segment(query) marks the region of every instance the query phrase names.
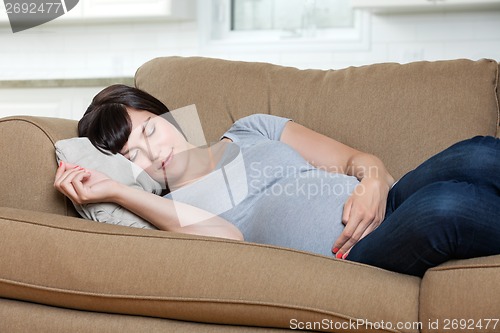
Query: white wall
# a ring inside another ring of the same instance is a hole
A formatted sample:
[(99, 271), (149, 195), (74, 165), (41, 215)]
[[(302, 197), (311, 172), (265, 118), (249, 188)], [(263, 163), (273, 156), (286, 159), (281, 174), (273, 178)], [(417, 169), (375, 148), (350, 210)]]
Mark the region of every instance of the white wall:
[[(124, 23), (89, 25), (59, 24), (55, 21), (14, 35), (8, 25), (0, 25), (0, 81), (13, 80), (96, 78), (119, 77), (132, 77), (139, 66), (154, 57), (173, 55), (186, 56), (206, 56), (237, 60), (268, 62), (301, 68), (335, 69), (381, 62), (397, 62), (404, 63), (413, 61), (464, 58), (476, 59), (491, 58), (500, 61), (500, 11), (485, 12), (461, 12), (414, 14), (368, 15), (366, 34), (363, 45), (339, 50), (328, 44), (312, 49), (305, 44), (291, 51), (274, 47), (270, 49), (260, 48), (242, 51), (241, 47), (225, 47), (221, 49), (205, 46), (203, 27), (196, 22), (157, 23)], [(4, 84), (0, 91), (0, 117), (21, 114), (52, 116), (79, 119), (85, 110), (84, 106), (101, 87), (90, 87), (78, 89), (52, 88), (48, 94), (47, 89), (7, 89)]]
[(373, 53), (375, 60), (377, 52), (381, 60), (388, 61), (408, 62), (419, 60), (432, 60), (462, 58), (478, 59), (483, 58), (491, 58), (500, 61), (500, 10), (490, 12), (448, 13), (420, 15), (378, 16), (373, 17), (372, 30), (373, 50), (378, 50)]
[[(395, 62), (404, 63), (422, 60), (437, 60), (463, 58), (477, 59), (490, 58), (500, 61), (500, 11), (488, 12), (445, 12), (410, 14), (398, 14), (370, 15), (368, 22), (368, 35), (365, 47), (356, 46), (353, 50), (329, 50), (329, 46), (325, 45), (324, 49), (311, 51), (305, 46), (302, 50), (275, 52), (268, 52), (261, 50), (251, 53), (228, 52), (222, 55), (230, 59), (239, 59), (271, 62), (301, 68), (308, 68), (335, 69), (382, 62)], [(209, 54), (214, 56), (218, 54)]]
[(88, 25), (62, 24), (50, 23), (21, 32), (13, 34), (8, 26), (1, 26), (0, 31), (0, 80), (63, 78), (113, 77), (122, 76), (132, 76), (139, 65), (154, 57), (165, 55), (192, 55), (198, 53), (197, 25), (193, 22), (187, 23), (154, 23), (146, 24), (132, 23)]
[(188, 56), (197, 55), (234, 59), (263, 61), (305, 68), (342, 68), (348, 66), (390, 61), (400, 62), (460, 58), (480, 59), (485, 57), (500, 60), (500, 11), (487, 12), (461, 12), (394, 15), (372, 15), (369, 21), (369, 34), (366, 46), (361, 49), (334, 51), (327, 45), (322, 49), (308, 50), (307, 45), (293, 52), (261, 49), (250, 52), (241, 52), (229, 49), (220, 52), (203, 48), (197, 22), (141, 24), (137, 23), (88, 26), (66, 25), (49, 23), (14, 35), (7, 25), (0, 26), (0, 80), (133, 76), (137, 67), (153, 57), (172, 55)]

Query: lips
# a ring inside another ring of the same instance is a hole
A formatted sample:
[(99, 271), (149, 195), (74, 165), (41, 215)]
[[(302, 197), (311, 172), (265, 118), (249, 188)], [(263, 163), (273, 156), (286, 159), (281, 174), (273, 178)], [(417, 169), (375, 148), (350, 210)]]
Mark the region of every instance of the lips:
[(162, 161), (160, 169), (164, 169), (171, 161), (173, 158), (173, 148), (172, 148), (168, 156)]

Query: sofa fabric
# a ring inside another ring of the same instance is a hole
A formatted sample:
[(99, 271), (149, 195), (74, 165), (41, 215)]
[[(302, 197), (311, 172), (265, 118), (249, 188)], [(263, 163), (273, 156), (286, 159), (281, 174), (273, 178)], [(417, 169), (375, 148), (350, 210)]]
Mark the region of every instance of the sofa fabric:
[[(419, 294), (420, 278), (392, 273), (376, 268), (286, 249), (219, 239), (195, 237), (158, 231), (140, 232), (124, 227), (116, 230), (113, 226), (48, 214), (2, 209), (0, 213), (0, 232), (5, 239), (0, 251), (0, 264), (3, 268), (0, 283), (3, 297), (40, 303), (61, 307), (91, 311), (137, 315), (211, 323), (289, 328), (291, 319), (320, 321), (324, 319), (347, 322), (358, 318), (396, 322), (417, 321), (417, 301)], [(353, 289), (345, 287), (345, 281), (357, 286)], [(20, 236), (31, 241), (19, 242)], [(373, 285), (372, 278), (378, 279), (377, 285)]]
[[(7, 299), (0, 299), (0, 332), (13, 333), (26, 333), (30, 332), (43, 333), (139, 333), (145, 332), (150, 333), (231, 333), (235, 332), (242, 333), (279, 333), (290, 332), (289, 330), (281, 329), (249, 327), (238, 327), (226, 325), (219, 325), (187, 322), (156, 318), (113, 314), (73, 310)], [(34, 327), (33, 322), (26, 318), (36, 318), (36, 327)]]
[(361, 150), (375, 154), (381, 158), (396, 179), (432, 155), (460, 140), (479, 134), (496, 135), (498, 121), (497, 76), (498, 64), (490, 60), (473, 61), (463, 60), (432, 62), (419, 62), (407, 64), (380, 64), (336, 70), (301, 70), (264, 63), (252, 63), (202, 58), (167, 57), (154, 59), (139, 68), (136, 75), (136, 86), (151, 93), (172, 109), (191, 104), (196, 105), (208, 142), (213, 142), (237, 119), (255, 113), (266, 113), (293, 119), (297, 122)]
[(71, 202), (53, 188), (55, 169), (57, 165), (55, 158), (54, 145), (57, 140), (77, 136), (76, 122), (71, 120), (39, 117), (11, 117), (0, 119), (1, 133), (2, 137), (0, 167), (2, 174), (0, 178), (0, 206), (10, 207), (65, 215), (78, 216)]
[[(52, 187), (57, 166), (54, 148), (55, 141), (76, 136), (76, 120), (19, 116), (0, 119), (1, 186), (0, 203), (0, 331), (23, 332), (39, 328), (40, 332), (190, 331), (197, 332), (271, 332), (302, 327), (317, 331), (346, 332), (437, 332), (428, 323), (452, 318), (478, 320), (498, 316), (500, 256), (454, 261), (429, 270), (422, 279), (364, 265), (277, 247), (205, 237), (103, 224), (78, 218), (70, 202)], [(461, 60), (400, 64), (381, 64), (338, 70), (301, 70), (269, 64), (240, 62), (205, 58), (166, 57), (152, 60), (137, 70), (136, 85), (158, 97), (172, 110), (195, 103), (208, 142), (213, 142), (237, 119), (253, 113), (267, 113), (290, 118), (352, 146), (379, 155), (397, 178), (429, 156), (458, 140), (477, 135), (499, 135), (499, 65), (493, 60)], [(487, 332), (500, 332), (499, 325)], [(453, 332), (468, 332), (458, 327)]]
[(465, 260), (451, 261), (428, 271), (423, 279), (420, 294), (420, 302), (421, 308), (420, 319), (424, 324), (437, 323), (441, 325), (426, 325), (424, 332), (439, 332), (444, 330), (447, 324), (450, 330), (454, 330), (454, 325), (464, 325), (468, 328), (463, 331), (500, 332), (500, 283), (500, 260), (491, 260), (495, 257), (484, 257)]

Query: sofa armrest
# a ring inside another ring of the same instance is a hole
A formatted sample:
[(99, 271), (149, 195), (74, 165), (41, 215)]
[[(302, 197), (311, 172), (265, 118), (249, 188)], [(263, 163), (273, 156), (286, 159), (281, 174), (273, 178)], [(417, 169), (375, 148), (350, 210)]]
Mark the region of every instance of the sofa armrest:
[(496, 89), (497, 97), (497, 106), (498, 114), (497, 129), (496, 136), (500, 138), (500, 88), (499, 84), (500, 80), (500, 64), (498, 64), (497, 73)]
[[(282, 248), (229, 240), (115, 226), (58, 215), (0, 207), (0, 232), (3, 238), (0, 244), (0, 297), (15, 299), (80, 310), (138, 315), (209, 323), (290, 328), (315, 322), (323, 324), (319, 329), (328, 331), (337, 330), (333, 325), (360, 325), (361, 321), (382, 322), (416, 322), (418, 318), (418, 298), (421, 279), (359, 264)], [(359, 332), (360, 326), (350, 326), (345, 332)], [(402, 332), (416, 332), (410, 329)]]
[(420, 301), (420, 312), (421, 322), (426, 323), (422, 332), (441, 332), (445, 331), (462, 332), (500, 332), (500, 284), (500, 255), (463, 260), (451, 261), (427, 271), (423, 278), (422, 283)]
[(76, 216), (77, 214), (70, 201), (53, 188), (54, 177), (57, 166), (55, 155), (54, 144), (57, 140), (77, 136), (77, 121), (65, 119), (27, 116), (0, 118), (0, 156), (0, 169), (2, 173), (0, 180), (0, 206), (9, 207)]

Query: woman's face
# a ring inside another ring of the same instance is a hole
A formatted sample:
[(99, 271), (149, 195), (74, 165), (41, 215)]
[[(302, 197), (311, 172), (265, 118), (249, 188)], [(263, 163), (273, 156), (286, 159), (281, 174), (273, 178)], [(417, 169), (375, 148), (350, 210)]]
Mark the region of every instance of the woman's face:
[(148, 111), (132, 109), (130, 107), (127, 111), (130, 117), (132, 124), (132, 131), (127, 142), (120, 152), (124, 156), (147, 172), (151, 177), (161, 184), (167, 184), (167, 179), (170, 187), (174, 186), (181, 178), (188, 164), (188, 160), (189, 156), (188, 151), (190, 147), (182, 134), (169, 122), (161, 116), (158, 116)]

